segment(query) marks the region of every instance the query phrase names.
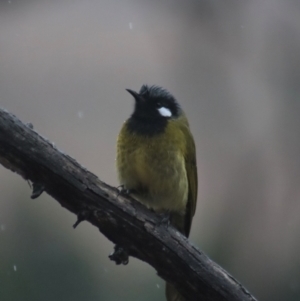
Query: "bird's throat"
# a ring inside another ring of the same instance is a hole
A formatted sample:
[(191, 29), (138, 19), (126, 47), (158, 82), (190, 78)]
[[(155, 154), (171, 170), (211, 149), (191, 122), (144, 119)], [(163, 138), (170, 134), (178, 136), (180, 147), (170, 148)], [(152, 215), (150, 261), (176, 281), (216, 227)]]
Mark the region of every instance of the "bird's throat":
[(149, 136), (152, 136), (160, 134), (164, 131), (167, 125), (168, 121), (166, 118), (143, 118), (139, 116), (132, 115), (128, 121), (127, 125), (128, 129), (131, 133)]

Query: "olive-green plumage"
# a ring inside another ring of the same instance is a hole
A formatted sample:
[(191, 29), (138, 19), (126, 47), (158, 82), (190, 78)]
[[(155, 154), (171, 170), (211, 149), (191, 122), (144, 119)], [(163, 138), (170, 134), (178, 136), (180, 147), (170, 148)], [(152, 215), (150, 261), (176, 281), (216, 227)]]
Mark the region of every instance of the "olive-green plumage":
[[(189, 235), (192, 219), (195, 212), (197, 197), (197, 175), (195, 145), (186, 116), (172, 95), (162, 88), (143, 86), (139, 93), (128, 90), (135, 98), (135, 109), (132, 115), (124, 124), (118, 137), (117, 148), (117, 170), (120, 183), (127, 189), (132, 192), (132, 196), (148, 207), (158, 212), (169, 212), (172, 225), (185, 235)], [(166, 292), (168, 301), (175, 301), (186, 300), (168, 283)]]

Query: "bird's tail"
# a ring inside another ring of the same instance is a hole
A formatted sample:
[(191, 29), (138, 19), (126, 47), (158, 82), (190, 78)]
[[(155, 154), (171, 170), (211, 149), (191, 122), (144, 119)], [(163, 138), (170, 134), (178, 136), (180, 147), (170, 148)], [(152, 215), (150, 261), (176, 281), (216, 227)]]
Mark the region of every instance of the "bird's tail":
[(174, 286), (167, 282), (166, 285), (166, 295), (167, 301), (187, 301), (174, 287)]

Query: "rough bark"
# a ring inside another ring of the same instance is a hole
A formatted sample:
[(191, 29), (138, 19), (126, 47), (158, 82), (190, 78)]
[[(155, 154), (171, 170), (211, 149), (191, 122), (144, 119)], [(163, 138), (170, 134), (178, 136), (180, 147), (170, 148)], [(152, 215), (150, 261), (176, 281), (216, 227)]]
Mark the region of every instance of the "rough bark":
[(8, 112), (0, 109), (0, 163), (5, 167), (19, 174), (24, 178), (41, 187), (64, 207), (97, 227), (101, 233), (114, 243), (127, 249), (130, 255), (146, 262), (155, 268), (162, 278), (174, 284), (179, 291), (189, 300), (222, 301), (252, 301), (256, 300), (242, 285), (224, 270), (211, 260), (185, 237), (173, 228), (159, 223), (160, 218), (155, 214), (131, 198), (119, 194), (118, 190), (106, 184), (84, 168), (72, 158), (58, 150), (53, 144), (33, 130), (31, 124), (25, 124)]

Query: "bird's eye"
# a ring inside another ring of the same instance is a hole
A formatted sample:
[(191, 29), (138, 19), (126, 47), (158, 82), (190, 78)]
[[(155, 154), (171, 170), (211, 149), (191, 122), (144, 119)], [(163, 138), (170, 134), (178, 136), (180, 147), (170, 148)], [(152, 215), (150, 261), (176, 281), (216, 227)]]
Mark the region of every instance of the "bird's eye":
[(156, 106), (157, 104), (157, 108), (163, 107), (161, 106), (163, 105), (159, 102), (157, 102)]

